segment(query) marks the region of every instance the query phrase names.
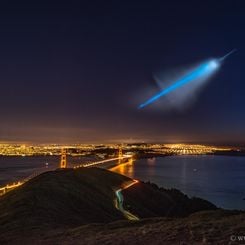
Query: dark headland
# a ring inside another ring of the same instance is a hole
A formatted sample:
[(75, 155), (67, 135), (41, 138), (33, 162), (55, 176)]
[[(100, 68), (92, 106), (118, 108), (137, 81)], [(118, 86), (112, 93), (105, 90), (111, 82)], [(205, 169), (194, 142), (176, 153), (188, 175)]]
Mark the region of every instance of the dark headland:
[(38, 176), (0, 198), (0, 244), (229, 244), (231, 235), (238, 235), (245, 232), (245, 213), (241, 211), (230, 211), (219, 209), (208, 201), (198, 198), (190, 198), (177, 190), (160, 188), (154, 184), (140, 182), (122, 191), (124, 199), (123, 205), (125, 209), (139, 217), (140, 221), (131, 221), (126, 219), (122, 212), (115, 207), (115, 191), (131, 179), (104, 169), (96, 168), (81, 168), (79, 169), (69, 169), (47, 172)]

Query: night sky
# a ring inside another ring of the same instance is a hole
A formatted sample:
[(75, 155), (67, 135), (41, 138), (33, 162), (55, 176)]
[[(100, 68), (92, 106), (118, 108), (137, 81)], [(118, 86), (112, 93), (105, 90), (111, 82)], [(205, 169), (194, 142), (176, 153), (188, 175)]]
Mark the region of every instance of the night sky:
[[(206, 142), (239, 143), (245, 141), (245, 7), (245, 1), (181, 1), (115, 1), (70, 1), (53, 3), (33, 2), (28, 4), (6, 1), (0, 7), (0, 79), (1, 83), (0, 98), (0, 142), (32, 142), (43, 143), (47, 142), (66, 143), (131, 142), (138, 141), (161, 142)], [(136, 106), (143, 102), (141, 95), (147, 91), (148, 95), (152, 95), (159, 90), (152, 76), (153, 72), (160, 69), (165, 71), (178, 67), (183, 67), (209, 58), (223, 56), (234, 48), (239, 49), (225, 63), (215, 77), (205, 86), (192, 106), (182, 111), (176, 110), (165, 111), (151, 107), (140, 110)]]

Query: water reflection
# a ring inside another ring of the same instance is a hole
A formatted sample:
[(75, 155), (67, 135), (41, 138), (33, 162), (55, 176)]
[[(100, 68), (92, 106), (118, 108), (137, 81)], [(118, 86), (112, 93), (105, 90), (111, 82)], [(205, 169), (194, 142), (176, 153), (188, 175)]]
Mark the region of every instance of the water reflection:
[(155, 165), (156, 159), (155, 157), (151, 158), (148, 158), (147, 161), (148, 165)]
[(189, 196), (197, 196), (203, 198), (212, 202), (218, 206), (229, 209), (241, 209), (245, 210), (245, 157), (217, 156), (205, 155), (207, 156), (175, 156), (159, 158), (145, 159), (138, 160), (132, 164), (119, 165), (114, 171), (132, 178), (155, 183), (166, 188), (176, 188), (182, 191)]
[(122, 163), (110, 169), (111, 171), (116, 172), (120, 174), (130, 176), (132, 178), (134, 178), (134, 169), (133, 165), (134, 163), (132, 160), (125, 163)]

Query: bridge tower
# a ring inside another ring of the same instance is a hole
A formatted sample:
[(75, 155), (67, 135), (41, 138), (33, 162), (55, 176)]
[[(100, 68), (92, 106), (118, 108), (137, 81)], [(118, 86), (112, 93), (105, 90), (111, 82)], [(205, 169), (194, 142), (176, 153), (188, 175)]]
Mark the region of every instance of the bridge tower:
[(60, 168), (66, 168), (67, 166), (67, 162), (66, 151), (63, 147), (61, 150), (61, 155)]
[(118, 156), (119, 160), (118, 159), (118, 164), (121, 164), (123, 155), (122, 148), (122, 146), (119, 146)]

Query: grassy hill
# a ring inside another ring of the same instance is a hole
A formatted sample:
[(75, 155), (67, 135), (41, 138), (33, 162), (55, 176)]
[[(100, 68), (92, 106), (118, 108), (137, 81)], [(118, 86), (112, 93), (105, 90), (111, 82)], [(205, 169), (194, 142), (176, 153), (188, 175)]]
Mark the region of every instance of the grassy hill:
[(44, 231), (52, 229), (65, 229), (78, 226), (79, 225), (97, 222), (109, 222), (125, 218), (114, 206), (114, 188), (118, 188), (122, 183), (128, 180), (127, 177), (112, 173), (102, 169), (88, 168), (74, 170), (71, 169), (49, 172), (42, 174), (26, 183), (22, 186), (8, 193), (0, 198), (0, 241), (10, 237), (13, 234), (21, 237), (25, 233)]
[(72, 229), (59, 233), (55, 234), (51, 237), (46, 239), (45, 243), (51, 245), (54, 240), (59, 244), (70, 245), (68, 244), (79, 245), (95, 245), (103, 244), (112, 245), (116, 244), (127, 245), (181, 245), (222, 245), (229, 244), (233, 245), (244, 244), (244, 242), (236, 240), (235, 242), (231, 241), (231, 236), (238, 238), (239, 235), (244, 237), (245, 227), (245, 214), (237, 211), (232, 211), (216, 210), (214, 211), (206, 211), (198, 212), (184, 218), (153, 218), (143, 219), (137, 222), (119, 221), (104, 225), (98, 224), (93, 224)]
[[(201, 199), (190, 199), (182, 193), (176, 190), (166, 190), (149, 183), (138, 183), (123, 192), (126, 208), (141, 218), (139, 222), (132, 222), (125, 220), (124, 216), (114, 207), (115, 190), (131, 179), (124, 176), (99, 168), (82, 168), (77, 170), (72, 169), (58, 170), (42, 174), (0, 198), (0, 244), (116, 244), (146, 244), (141, 240), (145, 237), (146, 241), (160, 237), (168, 236), (172, 239), (186, 236), (186, 226), (193, 228), (200, 238), (202, 232), (207, 232), (198, 229), (209, 229), (209, 223), (215, 225), (229, 229), (228, 225), (233, 225), (234, 220), (239, 221), (239, 227), (245, 223), (240, 221), (242, 216), (244, 221), (245, 216), (242, 212), (209, 211), (203, 214), (195, 211), (217, 209), (213, 204)], [(223, 218), (223, 223), (217, 223), (217, 217)]]

